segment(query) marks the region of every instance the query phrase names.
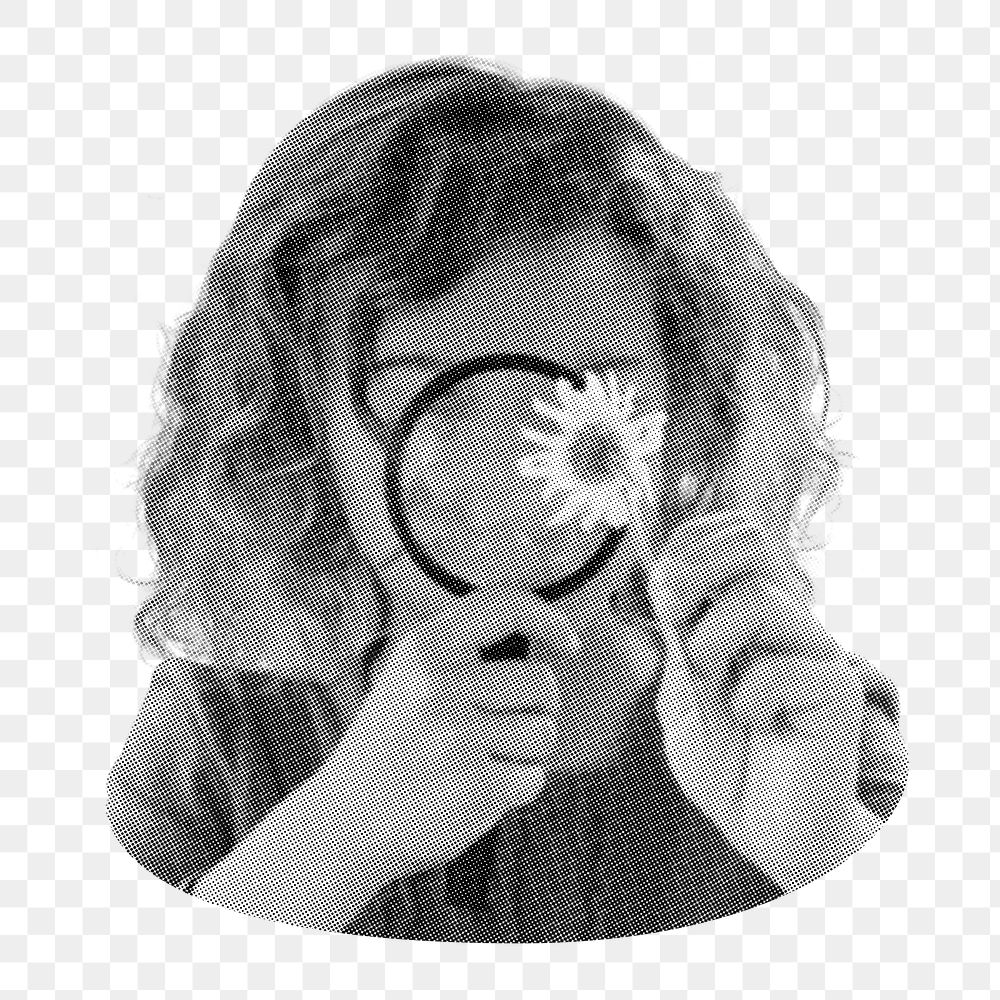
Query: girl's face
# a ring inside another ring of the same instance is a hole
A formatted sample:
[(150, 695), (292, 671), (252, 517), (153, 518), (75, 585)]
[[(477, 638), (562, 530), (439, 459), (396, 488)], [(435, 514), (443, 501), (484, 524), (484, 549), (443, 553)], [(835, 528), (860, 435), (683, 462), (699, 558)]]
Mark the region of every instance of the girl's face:
[[(444, 297), (393, 314), (379, 330), (373, 346), (372, 379), (365, 387), (368, 403), (376, 413), (399, 413), (401, 392), (409, 399), (420, 385), (457, 362), (497, 353), (528, 353), (582, 371), (615, 369), (620, 381), (637, 385), (636, 409), (639, 414), (666, 409), (666, 373), (659, 326), (648, 298), (644, 277), (631, 254), (603, 230), (589, 228), (542, 245), (507, 244)], [(552, 766), (577, 768), (595, 765), (613, 753), (619, 730), (639, 690), (652, 679), (659, 660), (658, 636), (629, 582), (637, 557), (627, 531), (613, 558), (584, 585), (555, 605), (572, 620), (585, 647), (580, 659), (551, 663), (562, 690), (561, 749)], [(350, 407), (341, 407), (329, 420), (349, 420), (330, 435), (351, 528), (390, 597), (389, 635), (398, 634), (454, 598), (425, 576), (406, 553), (389, 518), (383, 488), (385, 461), (384, 450)], [(664, 471), (654, 454), (651, 468), (658, 491), (662, 491)], [(425, 358), (415, 370), (413, 355)]]

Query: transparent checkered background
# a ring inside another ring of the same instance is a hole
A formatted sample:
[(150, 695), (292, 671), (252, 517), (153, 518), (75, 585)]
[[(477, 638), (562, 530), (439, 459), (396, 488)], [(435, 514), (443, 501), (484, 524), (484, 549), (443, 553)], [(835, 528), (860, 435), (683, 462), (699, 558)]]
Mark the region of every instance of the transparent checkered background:
[[(683, 993), (725, 996), (985, 996), (990, 984), (994, 700), (989, 683), (995, 559), (991, 334), (995, 106), (989, 80), (998, 75), (989, 3), (668, 3), (534, 3), (344, 4), (143, 3), (59, 3), (0, 4), (3, 85), (0, 411), (3, 655), (0, 928), (0, 996), (189, 996), (637, 996)], [(149, 571), (135, 521), (135, 449), (153, 427), (151, 394), (161, 342), (159, 328), (187, 309), (256, 169), (283, 134), (332, 93), (404, 60), (457, 52), (495, 57), (532, 75), (566, 77), (605, 89), (647, 120), (670, 147), (699, 166), (715, 167), (781, 268), (824, 308), (837, 434), (854, 452), (838, 506), (815, 522), (826, 548), (809, 559), (819, 585), (817, 611), (843, 643), (876, 663), (899, 684), (912, 772), (905, 798), (877, 840), (822, 881), (762, 909), (696, 928), (604, 943), (508, 946), (414, 943), (321, 934), (245, 917), (189, 897), (146, 874), (117, 844), (105, 819), (105, 782), (150, 680), (129, 631), (140, 590), (120, 577)]]

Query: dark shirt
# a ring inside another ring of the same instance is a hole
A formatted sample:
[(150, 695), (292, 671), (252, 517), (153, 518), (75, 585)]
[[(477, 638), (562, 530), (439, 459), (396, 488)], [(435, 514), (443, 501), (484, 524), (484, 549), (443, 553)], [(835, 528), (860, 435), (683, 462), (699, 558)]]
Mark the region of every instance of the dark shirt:
[[(554, 772), (536, 800), (510, 812), (457, 859), (388, 885), (344, 931), (357, 934), (436, 941), (522, 942), (599, 939), (657, 932), (711, 920), (775, 900), (783, 891), (731, 845), (679, 788), (665, 759), (655, 712), (655, 689), (651, 684), (636, 701), (627, 750), (614, 764), (597, 771), (574, 774)], [(272, 808), (316, 771), (338, 740), (343, 725), (330, 692), (318, 681), (295, 680), (262, 671), (242, 671), (224, 685), (205, 665), (172, 658), (156, 668), (141, 711), (108, 780), (108, 815), (117, 838), (142, 867), (188, 893)]]

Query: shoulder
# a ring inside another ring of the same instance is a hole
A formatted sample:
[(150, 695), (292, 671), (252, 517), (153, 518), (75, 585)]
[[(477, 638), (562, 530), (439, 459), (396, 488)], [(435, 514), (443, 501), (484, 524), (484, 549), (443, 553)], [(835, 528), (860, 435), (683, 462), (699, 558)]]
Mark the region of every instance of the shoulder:
[(211, 734), (217, 727), (219, 708), (225, 713), (233, 711), (234, 705), (219, 705), (220, 701), (231, 701), (235, 692), (233, 684), (227, 684), (210, 665), (198, 661), (175, 657), (166, 659), (155, 667), (143, 705), (142, 714), (166, 723), (172, 720), (175, 725), (186, 723), (204, 736)]
[(268, 670), (243, 668), (232, 670), (222, 670), (206, 662), (176, 657), (163, 661), (154, 668), (149, 687), (149, 696), (191, 706), (222, 701), (229, 702), (262, 701), (271, 698), (291, 698), (303, 695), (308, 686), (307, 682), (292, 679)]
[(204, 662), (175, 658), (163, 661), (157, 668), (150, 686), (164, 706), (164, 710), (184, 717), (208, 740), (226, 750), (244, 749), (251, 754), (268, 753), (275, 745), (290, 744), (307, 757), (312, 757), (314, 743), (324, 756), (339, 739), (345, 722), (345, 706), (340, 692), (317, 679), (294, 677), (266, 668), (248, 668), (226, 671)]
[(208, 668), (203, 664), (179, 658), (169, 658), (155, 666), (117, 767), (127, 758), (133, 762), (140, 759), (150, 764), (155, 760), (188, 761), (203, 758), (217, 741), (216, 725), (211, 709), (212, 693), (217, 687)]

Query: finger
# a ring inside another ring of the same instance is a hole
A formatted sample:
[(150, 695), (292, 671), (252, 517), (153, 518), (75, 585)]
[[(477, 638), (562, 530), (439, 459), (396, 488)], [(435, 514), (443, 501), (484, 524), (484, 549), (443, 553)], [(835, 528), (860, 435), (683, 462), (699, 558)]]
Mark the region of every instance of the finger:
[(908, 775), (908, 753), (898, 728), (883, 712), (867, 702), (861, 735), (857, 796), (867, 809), (886, 821), (898, 804), (907, 783)]
[(709, 534), (687, 535), (668, 546), (650, 570), (648, 581), (651, 601), (660, 620), (672, 622), (685, 634), (704, 607), (706, 600), (739, 578), (751, 576), (767, 580), (794, 593), (798, 589), (794, 579), (794, 562), (790, 554), (778, 557), (779, 544), (759, 521), (730, 516), (719, 529)]
[(683, 736), (692, 734), (699, 726), (703, 712), (703, 700), (697, 687), (693, 673), (686, 661), (686, 653), (675, 630), (664, 636), (664, 656), (658, 690), (656, 707), (661, 723), (668, 734)]
[(530, 765), (497, 763), (495, 766), (498, 779), (494, 786), (502, 790), (502, 805), (509, 809), (524, 806), (536, 799), (546, 786), (548, 775), (546, 768), (540, 765)]
[(466, 704), (483, 714), (557, 714), (561, 704), (561, 692), (556, 674), (548, 662), (532, 658), (527, 660), (483, 661), (469, 664), (466, 669), (447, 672), (439, 681), (455, 700)]
[(490, 768), (495, 764), (524, 766), (542, 764), (552, 756), (558, 746), (559, 730), (557, 720), (551, 714), (485, 715), (477, 712), (466, 704), (445, 700), (435, 702), (435, 725), (448, 734), (452, 760), (442, 763), (463, 768), (475, 767)]
[(503, 588), (491, 588), (475, 591), (459, 600), (453, 608), (430, 623), (427, 632), (435, 634), (435, 645), (444, 662), (462, 663), (479, 662), (480, 650), (515, 632), (564, 654), (580, 652), (581, 644), (578, 634), (569, 618), (559, 610), (530, 592)]
[(789, 787), (788, 779), (793, 776), (803, 798), (833, 802), (856, 802), (859, 776), (859, 748), (865, 704), (861, 680), (843, 657), (838, 663), (785, 658), (764, 658), (751, 664), (732, 701), (732, 716), (740, 721), (746, 733), (750, 757), (755, 764), (754, 781), (763, 781), (775, 787)]
[(823, 725), (832, 718), (850, 717), (859, 734), (865, 707), (863, 686), (858, 672), (846, 657), (827, 660), (804, 657), (766, 656), (749, 661), (728, 702), (729, 710), (734, 720), (745, 729), (770, 729), (777, 733), (810, 733), (817, 722)]
[(785, 656), (822, 660), (835, 660), (844, 656), (843, 651), (805, 604), (771, 584), (749, 578), (732, 584), (722, 593), (692, 630), (686, 640), (689, 660), (702, 679), (721, 698), (735, 682), (742, 662), (764, 656)]
[(697, 741), (705, 726), (711, 726), (719, 721), (722, 705), (709, 688), (699, 677), (688, 661), (688, 653), (676, 629), (668, 626), (662, 630), (663, 656), (657, 690), (656, 710), (665, 734), (677, 744)]
[(434, 695), (434, 685), (422, 659), (412, 657), (403, 646), (403, 640), (398, 638), (388, 641), (376, 665), (373, 665), (373, 696), (365, 703), (382, 712), (385, 702), (398, 702), (414, 705), (428, 702)]
[(867, 660), (855, 654), (850, 654), (852, 661), (861, 674), (865, 689), (866, 697), (870, 704), (882, 711), (884, 715), (898, 726), (900, 719), (899, 694), (895, 683), (879, 671)]
[(735, 508), (727, 508), (687, 518), (674, 527), (667, 537), (666, 546), (684, 545), (691, 541), (725, 531), (737, 525), (759, 520), (759, 515), (753, 509)]

